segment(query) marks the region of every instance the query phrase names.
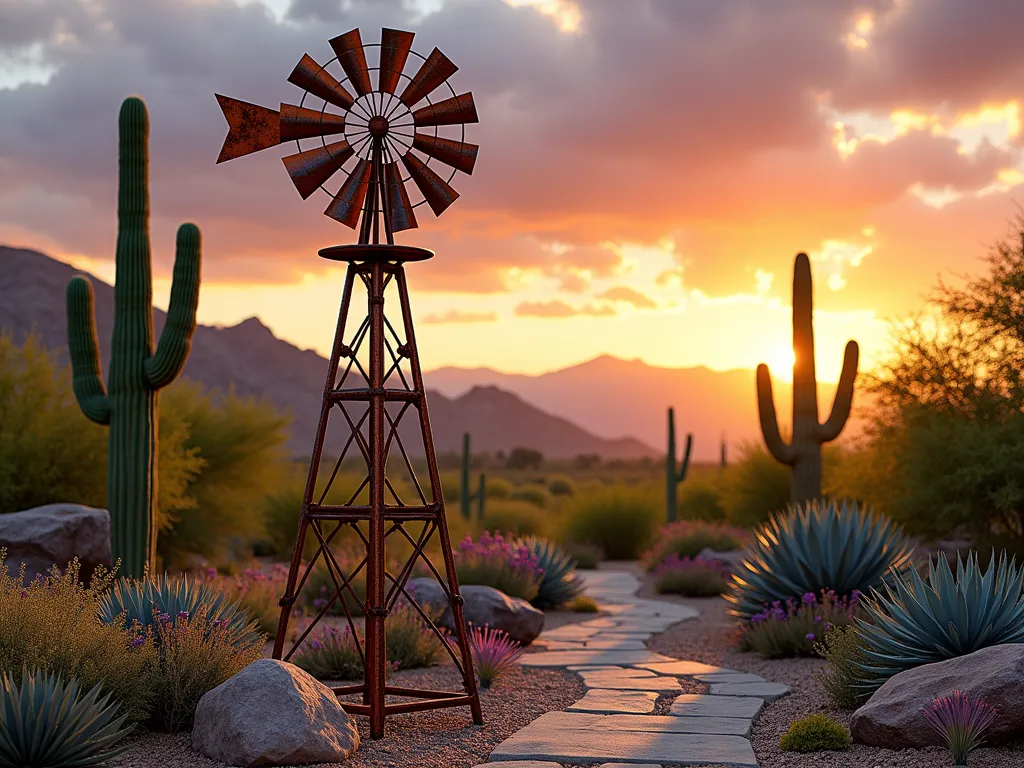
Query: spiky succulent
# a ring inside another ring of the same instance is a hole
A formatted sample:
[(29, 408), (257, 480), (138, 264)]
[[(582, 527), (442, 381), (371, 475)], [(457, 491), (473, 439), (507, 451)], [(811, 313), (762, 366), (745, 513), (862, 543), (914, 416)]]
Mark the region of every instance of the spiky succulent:
[(910, 569), (887, 583), (883, 591), (876, 590), (863, 601), (864, 617), (856, 622), (862, 645), (863, 661), (855, 664), (859, 671), (856, 687), (865, 694), (873, 692), (890, 677), (906, 669), (965, 655), (989, 646), (1024, 642), (1024, 571), (1003, 551), (997, 561), (994, 551), (987, 569), (982, 571), (977, 553), (971, 553), (965, 562), (958, 556), (955, 577), (946, 558), (941, 555), (929, 561), (927, 577), (923, 579), (916, 569)]
[(912, 548), (901, 529), (886, 518), (861, 507), (855, 502), (815, 499), (797, 506), (791, 506), (758, 528), (744, 553), (744, 560), (733, 578), (726, 599), (732, 603), (730, 614), (748, 620), (771, 603), (831, 589), (839, 596), (848, 596), (855, 590), (866, 593), (870, 588), (880, 586), (889, 569), (903, 570), (910, 562)]
[(227, 594), (218, 591), (204, 583), (186, 576), (173, 578), (162, 576), (141, 579), (118, 579), (101, 601), (101, 617), (105, 623), (112, 623), (123, 613), (125, 627), (131, 627), (136, 621), (144, 627), (154, 625), (154, 614), (167, 614), (171, 619), (185, 613), (189, 616), (203, 614), (209, 622), (227, 622), (230, 644), (238, 646), (251, 646), (261, 639), (257, 623), (239, 601), (232, 602)]
[(557, 544), (543, 537), (529, 536), (515, 541), (515, 546), (526, 546), (537, 558), (539, 567), (544, 570), (537, 596), (530, 602), (536, 607), (542, 609), (556, 608), (568, 604), (583, 592), (584, 586), (582, 580), (575, 572), (576, 564), (572, 556), (564, 549)]
[(113, 746), (130, 732), (131, 728), (121, 728), (127, 715), (117, 715), (118, 704), (110, 702), (110, 694), (101, 696), (99, 683), (82, 696), (78, 681), (72, 679), (67, 685), (60, 676), (53, 676), (45, 672), (25, 670), (19, 687), (5, 671), (0, 679), (0, 768), (87, 768), (101, 765), (124, 750)]

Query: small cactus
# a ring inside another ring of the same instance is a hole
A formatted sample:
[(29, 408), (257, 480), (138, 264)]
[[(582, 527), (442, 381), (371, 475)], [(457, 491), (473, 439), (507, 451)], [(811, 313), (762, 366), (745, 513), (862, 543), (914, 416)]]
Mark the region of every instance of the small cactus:
[(842, 370), (830, 417), (825, 423), (819, 423), (813, 335), (813, 298), (810, 265), (807, 254), (799, 253), (795, 260), (793, 284), (793, 344), (794, 352), (792, 441), (787, 445), (780, 434), (773, 396), (770, 371), (763, 362), (757, 367), (756, 382), (759, 418), (766, 446), (776, 460), (791, 467), (791, 501), (795, 505), (821, 496), (821, 446), (837, 438), (846, 424), (851, 409), (858, 363), (859, 348), (856, 341), (849, 341), (846, 346)]
[(168, 312), (165, 326), (154, 353), (148, 181), (148, 115), (143, 100), (133, 96), (122, 103), (119, 119), (119, 160), (118, 229), (114, 299), (114, 321), (108, 387), (103, 384), (91, 284), (85, 276), (74, 276), (67, 286), (68, 340), (75, 396), (84, 414), (94, 422), (110, 426), (107, 503), (111, 518), (112, 556), (121, 560), (123, 575), (140, 578), (155, 561), (158, 433), (158, 391), (175, 380), (187, 360), (196, 323), (200, 274), (200, 231), (194, 224), (182, 224), (177, 233), (177, 250)]
[(668, 410), (668, 447), (666, 461), (666, 492), (667, 520), (670, 524), (677, 519), (678, 509), (677, 486), (685, 480), (688, 470), (692, 447), (692, 434), (687, 433), (685, 450), (678, 472), (676, 468), (676, 450), (674, 410), (671, 406)]
[(477, 519), (482, 520), (485, 512), (486, 494), (486, 477), (485, 473), (480, 473), (477, 493), (470, 493), (470, 467), (471, 457), (469, 432), (463, 434), (463, 447), (461, 463), (460, 488), (460, 511), (464, 520), (472, 520), (472, 503), (475, 498), (477, 505)]

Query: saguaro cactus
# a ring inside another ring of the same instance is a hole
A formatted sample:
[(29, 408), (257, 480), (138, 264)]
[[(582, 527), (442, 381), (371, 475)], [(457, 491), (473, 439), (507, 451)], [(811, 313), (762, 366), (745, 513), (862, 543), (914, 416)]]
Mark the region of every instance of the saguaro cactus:
[(123, 101), (119, 117), (119, 180), (114, 317), (108, 387), (104, 387), (93, 306), (93, 287), (85, 276), (74, 276), (67, 286), (68, 339), (75, 395), (84, 414), (94, 422), (110, 426), (108, 457), (108, 506), (111, 516), (112, 554), (122, 562), (122, 575), (140, 577), (155, 558), (156, 528), (158, 413), (158, 390), (170, 384), (182, 370), (188, 355), (195, 326), (199, 292), (201, 235), (195, 224), (182, 224), (177, 233), (177, 248), (167, 321), (154, 354), (148, 179), (148, 116), (144, 101), (134, 96)]
[(726, 469), (728, 465), (727, 448), (727, 443), (725, 435), (723, 433), (720, 444), (720, 457), (719, 466), (720, 470)]
[(462, 517), (466, 520), (470, 520), (472, 516), (472, 500), (477, 500), (477, 519), (482, 520), (485, 512), (486, 494), (486, 477), (484, 473), (480, 473), (478, 490), (475, 494), (470, 492), (470, 468), (471, 454), (469, 433), (463, 433), (463, 445), (460, 482), (460, 510)]
[(692, 434), (688, 433), (686, 439), (686, 446), (680, 467), (676, 470), (676, 451), (674, 409), (670, 407), (668, 411), (668, 447), (666, 461), (666, 492), (667, 520), (670, 524), (677, 519), (678, 508), (677, 489), (678, 484), (684, 481), (688, 471), (692, 447)]
[(807, 254), (799, 253), (795, 261), (793, 283), (793, 346), (795, 355), (792, 396), (793, 402), (792, 437), (790, 444), (784, 442), (779, 431), (769, 368), (763, 363), (757, 367), (756, 378), (759, 418), (766, 446), (775, 459), (791, 467), (791, 499), (794, 504), (821, 496), (821, 445), (838, 438), (850, 414), (857, 370), (859, 350), (857, 342), (852, 340), (846, 345), (842, 370), (831, 413), (826, 423), (819, 424), (813, 336), (813, 300), (810, 264)]

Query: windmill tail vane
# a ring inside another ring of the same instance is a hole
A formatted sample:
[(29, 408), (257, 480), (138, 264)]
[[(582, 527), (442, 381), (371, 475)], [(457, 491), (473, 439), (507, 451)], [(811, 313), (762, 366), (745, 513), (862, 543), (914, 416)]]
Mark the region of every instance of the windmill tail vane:
[[(465, 141), (465, 124), (479, 122), (472, 93), (457, 94), (448, 81), (459, 68), (436, 47), (425, 57), (412, 50), (414, 33), (384, 28), (379, 43), (364, 44), (357, 28), (329, 40), (336, 57), (322, 65), (305, 53), (287, 79), (305, 92), (298, 104), (281, 103), (278, 110), (216, 94), (229, 129), (218, 158), (219, 163), (295, 140), (298, 151), (283, 158), (286, 170), (303, 200), (323, 188), (331, 199), (323, 213), (353, 229), (360, 228), (359, 243), (378, 242), (380, 221), (390, 244), (393, 233), (418, 227), (415, 209), (425, 203), (438, 217), (460, 196), (450, 183), (457, 172), (472, 174), (479, 146)], [(326, 185), (339, 173), (344, 179), (336, 191), (327, 190)], [(367, 51), (378, 49), (375, 67), (368, 64)], [(411, 182), (418, 199), (411, 199), (408, 186)]]

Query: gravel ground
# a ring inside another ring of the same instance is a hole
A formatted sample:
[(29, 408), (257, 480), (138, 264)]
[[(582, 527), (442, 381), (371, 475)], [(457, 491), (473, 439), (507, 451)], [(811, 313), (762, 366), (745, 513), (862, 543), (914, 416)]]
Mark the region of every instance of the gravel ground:
[[(517, 668), (487, 690), (480, 692), (485, 726), (473, 726), (467, 707), (406, 714), (387, 718), (385, 739), (374, 741), (369, 738), (366, 718), (356, 717), (361, 737), (360, 747), (353, 757), (343, 763), (319, 764), (320, 768), (469, 768), (483, 762), (497, 744), (545, 712), (563, 709), (581, 698), (586, 691), (578, 675), (558, 670)], [(119, 768), (223, 768), (224, 764), (207, 758), (191, 749), (189, 731), (178, 734), (145, 733), (133, 739), (127, 752), (108, 764)], [(449, 666), (395, 673), (390, 679), (403, 685), (457, 690), (459, 685), (454, 666)]]
[[(806, 754), (783, 752), (779, 749), (779, 739), (793, 720), (815, 713), (823, 713), (847, 725), (853, 712), (837, 709), (830, 703), (816, 678), (816, 673), (826, 665), (822, 659), (794, 659), (768, 660), (751, 653), (739, 653), (733, 646), (734, 629), (726, 613), (726, 602), (720, 598), (704, 599), (685, 599), (654, 595), (646, 589), (641, 594), (693, 606), (702, 612), (699, 618), (679, 624), (647, 642), (651, 650), (682, 659), (693, 660), (760, 675), (769, 680), (790, 685), (791, 693), (766, 707), (755, 724), (752, 742), (761, 768), (917, 768), (944, 768), (951, 765), (951, 757), (945, 748), (891, 750), (855, 745), (847, 751)], [(1024, 742), (996, 748), (982, 748), (971, 754), (970, 768), (1024, 768)]]

